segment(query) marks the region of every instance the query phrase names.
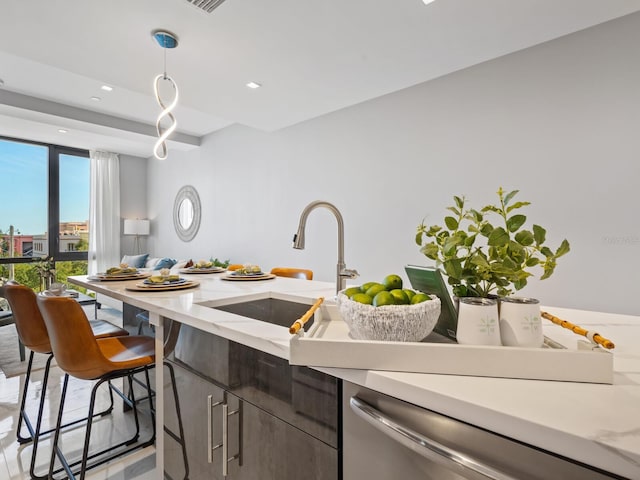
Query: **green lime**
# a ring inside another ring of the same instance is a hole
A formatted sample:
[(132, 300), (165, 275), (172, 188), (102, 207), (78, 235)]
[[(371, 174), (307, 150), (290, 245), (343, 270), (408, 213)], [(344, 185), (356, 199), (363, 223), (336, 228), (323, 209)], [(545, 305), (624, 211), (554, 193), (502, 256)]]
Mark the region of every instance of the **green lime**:
[(376, 294), (382, 291), (386, 290), (384, 285), (380, 284), (375, 284), (368, 289), (367, 288), (366, 294), (372, 297), (372, 298), (376, 296)]
[(373, 299), (373, 306), (377, 307), (387, 305), (395, 305), (395, 297), (389, 292), (384, 290), (377, 293)]
[(388, 291), (395, 289), (402, 289), (403, 282), (401, 277), (395, 274), (391, 274), (386, 276), (382, 282), (385, 287)]
[(395, 289), (390, 291), (391, 295), (393, 295), (396, 304), (402, 305), (403, 304), (409, 304), (410, 299), (409, 299), (407, 294), (401, 289)]
[(349, 287), (351, 288), (347, 288), (343, 293), (348, 297), (351, 298), (354, 294), (358, 293), (362, 293), (360, 287)]
[(370, 287), (377, 284), (377, 282), (368, 282), (364, 284), (360, 287), (360, 288), (362, 292), (366, 292)]
[(368, 295), (365, 293), (356, 293), (351, 297), (351, 300), (364, 304), (368, 304), (371, 305), (372, 303), (372, 298)]
[(410, 289), (403, 289), (403, 290), (407, 296), (410, 302), (413, 297), (413, 296), (417, 293)]
[(416, 304), (431, 300), (431, 297), (426, 294), (420, 292), (415, 294), (411, 300), (411, 304)]

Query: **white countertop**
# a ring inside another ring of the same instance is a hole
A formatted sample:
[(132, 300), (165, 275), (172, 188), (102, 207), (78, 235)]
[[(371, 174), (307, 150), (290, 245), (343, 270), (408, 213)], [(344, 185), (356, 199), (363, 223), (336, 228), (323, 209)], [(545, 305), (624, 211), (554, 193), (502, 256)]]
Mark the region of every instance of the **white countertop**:
[[(545, 307), (551, 314), (597, 332), (615, 342), (613, 385), (393, 372), (348, 369), (322, 368), (324, 372), (541, 448), (629, 478), (640, 479), (640, 317)], [(283, 358), (288, 358), (290, 335), (287, 328), (245, 318), (199, 304), (203, 302), (227, 303), (232, 299), (249, 295), (259, 296), (272, 293), (281, 298), (302, 301), (311, 304), (316, 297), (324, 296), (329, 303), (336, 291), (333, 283), (282, 278), (262, 281), (233, 282), (221, 280), (222, 274), (201, 275), (184, 275), (201, 283), (198, 288), (171, 292), (137, 292), (124, 289), (129, 282), (90, 282), (85, 276), (68, 278), (70, 282), (223, 337)], [(543, 328), (546, 335), (566, 345), (581, 337), (546, 320)]]

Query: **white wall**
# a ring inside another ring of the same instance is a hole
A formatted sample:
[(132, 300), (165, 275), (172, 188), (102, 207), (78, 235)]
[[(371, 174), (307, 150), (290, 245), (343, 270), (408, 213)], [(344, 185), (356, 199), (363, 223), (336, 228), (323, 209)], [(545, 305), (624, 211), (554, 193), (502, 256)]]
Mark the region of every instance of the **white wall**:
[[(476, 206), (492, 201), (498, 187), (521, 190), (519, 199), (533, 202), (525, 212), (531, 220), (547, 228), (549, 244), (555, 248), (565, 236), (571, 242), (572, 252), (560, 260), (555, 276), (545, 281), (534, 280), (520, 293), (540, 298), (543, 304), (637, 314), (640, 244), (638, 181), (640, 170), (640, 65), (636, 51), (640, 42), (640, 15), (636, 14), (270, 134), (235, 125), (207, 137), (198, 152), (172, 152), (165, 162), (150, 160), (147, 198), (153, 233), (149, 243), (152, 254), (194, 259), (215, 256), (238, 262), (254, 262), (267, 269), (277, 265), (313, 268), (317, 279), (334, 281), (336, 257), (336, 223), (327, 210), (316, 210), (308, 218), (306, 251), (293, 250), (290, 245), (303, 207), (315, 199), (332, 201), (344, 215), (346, 264), (360, 271), (362, 281), (377, 280), (394, 271), (403, 275), (405, 263), (430, 264), (414, 243), (415, 228), (425, 216), (428, 222), (440, 223), (454, 194), (466, 196)], [(184, 184), (192, 184), (201, 194), (203, 219), (199, 234), (191, 243), (182, 243), (173, 231), (172, 211), (175, 194)]]

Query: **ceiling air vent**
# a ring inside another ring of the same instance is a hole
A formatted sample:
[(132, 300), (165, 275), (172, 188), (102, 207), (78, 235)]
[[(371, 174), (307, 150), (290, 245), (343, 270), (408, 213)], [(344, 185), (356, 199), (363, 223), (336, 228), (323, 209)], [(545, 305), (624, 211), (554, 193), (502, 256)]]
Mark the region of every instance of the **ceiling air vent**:
[(225, 1), (223, 0), (186, 0), (190, 3), (198, 8), (210, 13), (221, 4)]

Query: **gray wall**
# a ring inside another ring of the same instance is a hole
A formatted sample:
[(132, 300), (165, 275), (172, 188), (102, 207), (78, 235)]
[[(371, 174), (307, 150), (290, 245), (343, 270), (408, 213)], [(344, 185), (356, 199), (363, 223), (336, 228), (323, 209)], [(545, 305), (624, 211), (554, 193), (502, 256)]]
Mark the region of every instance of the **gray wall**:
[[(379, 280), (392, 271), (403, 275), (405, 263), (430, 264), (414, 243), (415, 228), (423, 220), (440, 223), (454, 194), (466, 196), (476, 206), (492, 201), (497, 187), (520, 190), (519, 199), (533, 202), (525, 212), (531, 220), (547, 227), (549, 244), (556, 247), (565, 236), (571, 241), (572, 252), (560, 260), (555, 276), (545, 281), (534, 280), (520, 293), (540, 298), (543, 304), (625, 313), (640, 313), (634, 298), (638, 293), (640, 240), (638, 187), (640, 140), (640, 63), (637, 59), (637, 47), (640, 43), (640, 15), (636, 14), (425, 83), (269, 134), (236, 125), (206, 137), (199, 151), (184, 153), (172, 151), (167, 161), (148, 161), (148, 212), (153, 232), (149, 240), (151, 254), (197, 259), (213, 256), (260, 264), (265, 270), (275, 266), (299, 266), (314, 269), (317, 279), (334, 281), (336, 257), (336, 223), (327, 210), (313, 212), (308, 220), (306, 251), (293, 250), (290, 245), (303, 207), (312, 200), (323, 199), (336, 204), (345, 218), (346, 266), (359, 269), (362, 281)], [(200, 232), (191, 243), (182, 243), (172, 230), (173, 199), (179, 187), (191, 183), (201, 194), (203, 219)]]
[[(128, 155), (120, 154), (120, 189), (121, 211), (121, 233), (123, 230), (123, 219), (147, 219), (147, 159)], [(134, 249), (134, 237), (127, 235), (121, 235), (121, 254), (132, 254)], [(147, 238), (140, 236), (140, 246), (142, 253), (148, 249)]]

